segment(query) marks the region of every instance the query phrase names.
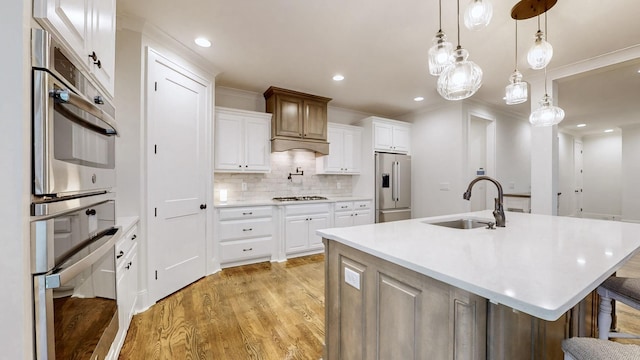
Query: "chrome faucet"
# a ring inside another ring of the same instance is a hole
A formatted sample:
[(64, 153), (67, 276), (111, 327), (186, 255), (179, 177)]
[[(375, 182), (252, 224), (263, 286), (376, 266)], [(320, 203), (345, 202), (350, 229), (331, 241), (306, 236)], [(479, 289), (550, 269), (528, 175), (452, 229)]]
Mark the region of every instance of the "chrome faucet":
[(496, 222), (496, 226), (501, 227), (505, 227), (506, 220), (503, 208), (503, 192), (501, 184), (496, 180), (490, 177), (486, 176), (479, 176), (470, 182), (466, 191), (463, 195), (464, 200), (470, 200), (471, 196), (471, 191), (474, 184), (482, 180), (486, 180), (491, 182), (497, 186), (498, 192), (498, 197), (494, 199), (494, 209), (493, 214)]

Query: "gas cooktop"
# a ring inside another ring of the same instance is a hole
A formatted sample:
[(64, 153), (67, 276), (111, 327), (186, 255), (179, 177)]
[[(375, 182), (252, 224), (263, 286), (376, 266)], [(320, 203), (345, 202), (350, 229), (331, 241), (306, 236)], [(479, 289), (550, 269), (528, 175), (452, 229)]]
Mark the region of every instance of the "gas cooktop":
[(322, 196), (291, 196), (289, 197), (274, 197), (273, 200), (278, 201), (302, 201), (321, 200), (327, 200), (327, 198)]

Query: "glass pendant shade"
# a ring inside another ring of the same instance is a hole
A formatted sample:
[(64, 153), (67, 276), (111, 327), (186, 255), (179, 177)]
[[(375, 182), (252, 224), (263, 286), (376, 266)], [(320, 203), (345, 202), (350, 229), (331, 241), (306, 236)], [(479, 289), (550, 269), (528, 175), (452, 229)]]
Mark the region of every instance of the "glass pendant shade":
[(553, 54), (553, 48), (550, 43), (546, 41), (543, 37), (542, 31), (538, 30), (536, 34), (535, 42), (534, 43), (528, 52), (527, 56), (527, 60), (532, 69), (538, 70), (544, 68), (548, 65), (552, 58)]
[(470, 30), (478, 31), (486, 27), (490, 23), (493, 13), (493, 9), (492, 5), (489, 0), (472, 0), (466, 9), (464, 16), (464, 22), (466, 27)]
[(454, 62), (446, 68), (440, 75), (437, 82), (437, 91), (444, 99), (451, 100), (460, 100), (465, 99), (475, 94), (482, 84), (482, 77), (483, 73), (480, 67), (472, 61), (468, 61), (468, 52), (459, 46), (452, 54)]
[(565, 115), (564, 110), (558, 107), (551, 104), (551, 100), (549, 96), (545, 94), (539, 103), (540, 107), (531, 113), (529, 119), (530, 123), (535, 127), (551, 126), (559, 123), (563, 120)]
[(528, 97), (528, 84), (522, 80), (523, 78), (522, 74), (516, 69), (509, 78), (510, 84), (505, 87), (505, 99), (507, 105), (513, 105), (523, 103), (527, 101)]
[(447, 39), (446, 35), (440, 29), (433, 40), (433, 46), (429, 50), (428, 54), (429, 62), (429, 73), (434, 76), (439, 76), (446, 67), (450, 65), (452, 61), (451, 57), (453, 46)]

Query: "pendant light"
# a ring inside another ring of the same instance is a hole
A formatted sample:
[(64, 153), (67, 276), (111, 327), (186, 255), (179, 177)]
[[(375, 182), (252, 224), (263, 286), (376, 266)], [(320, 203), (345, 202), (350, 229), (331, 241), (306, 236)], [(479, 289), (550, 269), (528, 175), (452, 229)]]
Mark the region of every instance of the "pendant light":
[(437, 82), (437, 91), (445, 100), (460, 100), (465, 99), (475, 94), (482, 84), (482, 77), (483, 73), (481, 68), (473, 62), (468, 60), (468, 51), (462, 48), (460, 44), (460, 9), (459, 0), (457, 0), (457, 30), (458, 44), (456, 49), (451, 56), (453, 63), (446, 67), (440, 75)]
[[(532, 69), (538, 70), (546, 67), (549, 63), (553, 55), (553, 48), (550, 43), (546, 41), (544, 35), (540, 29), (540, 17), (538, 14), (538, 30), (536, 34), (534, 43), (531, 47), (528, 52), (527, 57), (528, 62)], [(547, 24), (546, 11), (545, 13), (545, 33)]]
[(510, 84), (505, 87), (505, 100), (507, 105), (519, 104), (527, 101), (528, 97), (528, 84), (522, 80), (523, 78), (522, 74), (518, 71), (517, 66), (518, 57), (517, 44), (517, 39), (518, 35), (517, 28), (517, 20), (515, 20), (515, 69), (509, 78)]
[(545, 67), (545, 94), (539, 102), (539, 108), (531, 112), (529, 119), (529, 122), (535, 127), (540, 127), (557, 125), (559, 123), (564, 119), (565, 113), (563, 109), (552, 104), (552, 100), (547, 93), (547, 71)]
[(493, 13), (493, 8), (491, 2), (488, 0), (472, 0), (467, 7), (464, 16), (464, 22), (466, 27), (470, 30), (478, 31), (486, 27), (490, 23)]
[(429, 68), (430, 75), (439, 76), (446, 67), (452, 63), (451, 56), (453, 48), (452, 44), (447, 41), (447, 37), (442, 30), (442, 24), (441, 20), (442, 16), (441, 0), (439, 0), (439, 21), (440, 27), (433, 40), (433, 46), (428, 50)]

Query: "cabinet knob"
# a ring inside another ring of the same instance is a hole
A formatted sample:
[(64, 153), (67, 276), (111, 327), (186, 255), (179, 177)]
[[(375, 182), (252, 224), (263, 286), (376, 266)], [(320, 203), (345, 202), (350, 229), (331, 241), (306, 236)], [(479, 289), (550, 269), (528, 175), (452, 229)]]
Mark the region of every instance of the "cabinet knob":
[(203, 210), (207, 208), (207, 205), (205, 204), (201, 204), (200, 207), (201, 210)]
[(239, 168), (243, 167), (241, 166), (243, 165), (239, 165)]
[(135, 240), (137, 237), (137, 236), (135, 233), (131, 238), (131, 240)]
[(132, 264), (131, 260), (125, 267), (128, 271), (132, 265)]
[(85, 213), (87, 216), (91, 216), (96, 215), (96, 210), (94, 209), (87, 209)]
[(245, 165), (245, 168), (248, 168), (248, 165)]
[(91, 51), (93, 52), (87, 56), (92, 59), (94, 62), (98, 60), (97, 53), (96, 55), (95, 51)]

